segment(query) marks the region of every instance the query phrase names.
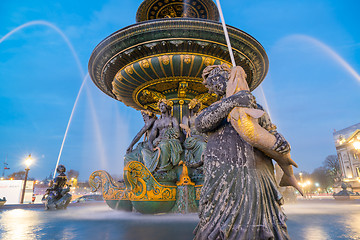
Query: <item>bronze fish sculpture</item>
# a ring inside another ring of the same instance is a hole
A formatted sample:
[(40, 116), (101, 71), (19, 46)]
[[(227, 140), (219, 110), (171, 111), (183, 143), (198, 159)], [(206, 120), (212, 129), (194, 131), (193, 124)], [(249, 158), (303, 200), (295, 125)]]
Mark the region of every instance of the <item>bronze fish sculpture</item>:
[[(303, 196), (303, 192), (294, 175), (292, 166), (298, 167), (296, 163), (291, 158), (290, 153), (282, 154), (272, 149), (276, 142), (276, 137), (263, 128), (258, 124), (258, 120), (265, 112), (261, 110), (257, 109), (237, 107), (230, 112), (228, 119), (240, 136), (252, 146), (257, 148), (276, 161), (284, 172), (279, 185), (282, 186), (294, 186)], [(250, 90), (246, 81), (246, 73), (241, 67), (237, 66), (232, 68), (229, 80), (227, 84), (226, 93), (226, 98), (242, 90)]]

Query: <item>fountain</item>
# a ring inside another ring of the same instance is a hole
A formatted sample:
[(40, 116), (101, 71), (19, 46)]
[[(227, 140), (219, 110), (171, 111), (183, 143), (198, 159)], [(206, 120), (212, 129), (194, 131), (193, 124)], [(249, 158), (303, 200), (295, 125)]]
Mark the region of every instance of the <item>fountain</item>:
[(359, 192), (355, 193), (351, 191), (347, 190), (348, 186), (349, 185), (343, 182), (341, 185), (342, 190), (337, 193), (334, 193), (333, 196), (335, 200), (345, 201), (349, 200), (353, 200), (360, 199), (360, 194), (358, 193)]
[[(134, 139), (136, 143), (144, 133), (147, 140), (138, 144), (134, 150), (130, 149), (125, 156), (124, 183), (116, 182), (107, 172), (100, 170), (91, 174), (89, 182), (95, 191), (101, 187), (103, 196), (107, 204), (113, 209), (149, 213), (179, 212), (183, 213), (196, 211), (204, 178), (203, 174), (201, 154), (195, 154), (184, 147), (184, 141), (196, 133), (180, 130), (178, 122), (184, 124), (184, 119), (189, 119), (195, 103), (200, 103), (200, 111), (218, 100), (217, 94), (210, 94), (203, 84), (202, 73), (205, 67), (212, 65), (232, 65), (217, 7), (212, 0), (144, 0), (138, 9), (136, 16), (137, 23), (117, 31), (106, 38), (94, 49), (89, 61), (89, 75), (98, 88), (111, 97), (137, 110), (146, 110), (148, 115), (161, 114), (152, 125), (148, 123), (148, 118), (144, 117), (145, 126)], [(252, 36), (234, 27), (227, 26), (234, 56), (235, 64), (243, 68), (247, 76), (246, 80), (252, 92), (262, 81), (268, 70), (268, 60), (265, 50)]]

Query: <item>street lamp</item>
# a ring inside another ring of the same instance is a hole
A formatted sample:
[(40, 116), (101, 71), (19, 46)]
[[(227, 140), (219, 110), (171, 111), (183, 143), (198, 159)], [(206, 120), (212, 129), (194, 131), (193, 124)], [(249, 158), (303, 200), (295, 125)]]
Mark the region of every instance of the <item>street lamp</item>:
[(20, 203), (23, 204), (25, 193), (26, 184), (29, 170), (30, 170), (30, 166), (33, 160), (32, 159), (31, 154), (29, 154), (29, 155), (25, 160), (25, 167), (26, 165), (25, 172), (25, 177), (23, 186), (22, 195)]

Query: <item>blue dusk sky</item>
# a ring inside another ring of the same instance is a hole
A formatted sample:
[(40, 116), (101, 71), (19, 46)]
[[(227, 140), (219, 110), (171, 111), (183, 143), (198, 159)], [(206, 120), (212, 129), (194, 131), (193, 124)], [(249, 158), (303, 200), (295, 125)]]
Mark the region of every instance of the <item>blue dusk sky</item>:
[[(334, 129), (339, 130), (360, 122), (360, 67), (360, 16), (358, 12), (360, 5), (359, 0), (295, 0), (221, 0), (226, 23), (247, 32), (254, 37), (264, 46), (270, 61), (269, 72), (261, 85), (266, 97), (271, 117), (278, 129), (292, 145), (292, 156), (299, 166), (295, 171), (311, 171), (321, 165), (327, 155), (336, 154), (332, 136)], [(107, 0), (101, 1), (45, 0), (1, 0), (0, 8), (0, 161), (7, 159), (10, 168), (5, 175), (24, 169), (23, 159), (30, 153), (36, 159), (30, 170), (30, 176), (41, 180), (54, 171), (66, 127), (76, 98), (87, 71), (88, 60), (95, 46), (110, 34), (135, 22), (135, 14), (142, 0)], [(109, 97), (99, 90), (91, 80), (87, 79), (78, 99), (60, 161), (68, 168), (80, 171), (80, 179), (86, 180), (94, 170), (105, 170), (116, 177), (122, 175), (124, 153), (129, 143), (143, 125), (142, 118), (138, 112)], [(261, 104), (266, 105), (262, 92), (259, 88), (254, 93)], [(7, 34), (23, 24), (28, 25), (4, 39)]]

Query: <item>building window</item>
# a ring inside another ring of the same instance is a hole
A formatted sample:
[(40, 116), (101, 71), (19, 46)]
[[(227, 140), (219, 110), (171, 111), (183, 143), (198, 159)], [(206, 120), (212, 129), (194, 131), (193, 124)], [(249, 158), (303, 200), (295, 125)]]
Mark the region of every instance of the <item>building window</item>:
[(359, 178), (360, 176), (360, 168), (358, 167), (356, 167), (357, 175)]

